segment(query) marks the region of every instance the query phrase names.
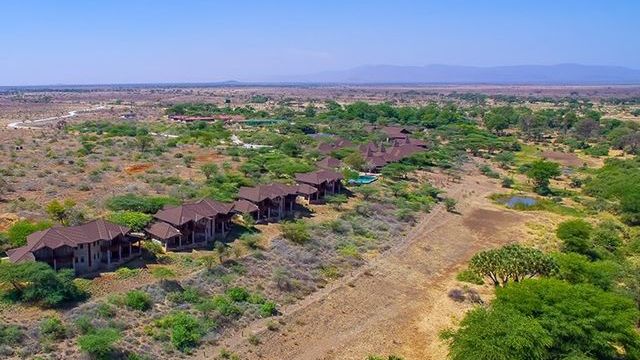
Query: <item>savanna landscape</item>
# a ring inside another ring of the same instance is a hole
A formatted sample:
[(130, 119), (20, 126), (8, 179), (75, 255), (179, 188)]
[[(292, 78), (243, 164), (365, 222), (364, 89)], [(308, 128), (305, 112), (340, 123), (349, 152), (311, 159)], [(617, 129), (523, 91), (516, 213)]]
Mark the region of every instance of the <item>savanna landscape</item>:
[[(637, 359), (640, 355), (639, 313), (640, 295), (640, 165), (640, 88), (632, 86), (435, 85), (269, 86), (222, 85), (218, 86), (45, 87), (0, 90), (0, 250), (0, 357), (12, 359), (64, 359), (87, 358), (140, 359), (547, 359)], [(240, 211), (230, 212), (228, 232), (200, 246), (172, 250), (150, 230), (164, 211), (206, 199), (222, 204), (236, 204), (246, 190), (274, 184), (296, 188), (305, 176), (321, 170), (336, 175), (342, 188), (314, 202), (298, 193), (287, 215), (275, 220)], [(16, 248), (31, 246), (34, 237), (53, 229), (78, 227), (99, 218), (122, 227), (140, 243), (140, 252), (113, 267), (81, 273), (77, 264), (64, 270), (40, 261), (14, 261)], [(413, 150), (390, 156), (404, 146)]]

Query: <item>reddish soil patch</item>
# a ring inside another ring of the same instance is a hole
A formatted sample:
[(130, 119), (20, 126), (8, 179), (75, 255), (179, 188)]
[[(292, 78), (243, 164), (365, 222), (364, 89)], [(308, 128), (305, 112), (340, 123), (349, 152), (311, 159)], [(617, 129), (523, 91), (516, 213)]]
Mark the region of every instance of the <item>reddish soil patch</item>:
[(153, 165), (151, 164), (135, 164), (133, 165), (127, 166), (124, 170), (126, 173), (131, 175), (140, 173), (145, 172), (149, 169), (153, 167)]
[(554, 161), (559, 163), (565, 166), (577, 167), (582, 166), (585, 161), (581, 159), (575, 154), (571, 153), (567, 153), (556, 151), (545, 151), (540, 154), (548, 160)]

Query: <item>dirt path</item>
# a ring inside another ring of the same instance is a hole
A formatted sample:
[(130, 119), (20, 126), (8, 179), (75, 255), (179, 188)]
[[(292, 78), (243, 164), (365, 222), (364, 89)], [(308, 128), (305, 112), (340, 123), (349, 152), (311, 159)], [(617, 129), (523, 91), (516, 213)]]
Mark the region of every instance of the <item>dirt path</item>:
[[(336, 282), (299, 303), (284, 309), (278, 331), (266, 330), (267, 320), (254, 323), (251, 327), (229, 337), (215, 347), (206, 348), (197, 353), (197, 358), (211, 358), (223, 347), (240, 355), (241, 359), (364, 359), (371, 354), (396, 354), (408, 359), (443, 359), (446, 355), (446, 350), (438, 339), (438, 333), (451, 324), (452, 317), (461, 315), (471, 305), (457, 303), (447, 297), (448, 291), (458, 285), (454, 278), (456, 273), (477, 250), (512, 241), (528, 215), (497, 208), (485, 196), (500, 190), (498, 183), (474, 172), (471, 176), (465, 176), (460, 184), (450, 184), (447, 195), (457, 199), (460, 214), (451, 214), (438, 207), (429, 214), (388, 252), (357, 272)], [(256, 334), (260, 341), (258, 345), (248, 344), (249, 334)], [(490, 296), (490, 291), (484, 289), (485, 296)]]

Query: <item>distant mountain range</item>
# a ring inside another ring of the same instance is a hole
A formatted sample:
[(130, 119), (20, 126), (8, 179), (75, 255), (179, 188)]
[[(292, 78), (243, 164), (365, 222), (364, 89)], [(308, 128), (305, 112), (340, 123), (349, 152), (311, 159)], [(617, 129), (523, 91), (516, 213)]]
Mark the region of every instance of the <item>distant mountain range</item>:
[(396, 83), (401, 84), (512, 84), (636, 84), (640, 84), (640, 70), (616, 66), (602, 66), (571, 64), (545, 65), (523, 65), (486, 67), (439, 65), (421, 66), (370, 65), (337, 71), (328, 71), (305, 75), (280, 77), (272, 80), (276, 82), (311, 83), (384, 84)]

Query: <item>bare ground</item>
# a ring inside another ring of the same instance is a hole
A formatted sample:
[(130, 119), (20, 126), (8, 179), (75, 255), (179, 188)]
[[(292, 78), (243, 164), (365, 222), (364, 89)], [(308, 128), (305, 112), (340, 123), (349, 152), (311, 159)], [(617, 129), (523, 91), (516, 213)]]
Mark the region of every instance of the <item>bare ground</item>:
[[(465, 176), (461, 183), (448, 183), (448, 196), (458, 199), (459, 214), (448, 213), (438, 206), (388, 252), (374, 260), (366, 267), (337, 281), (299, 303), (284, 308), (277, 331), (266, 329), (268, 320), (257, 322), (213, 346), (205, 347), (195, 355), (199, 358), (210, 358), (224, 348), (236, 353), (243, 359), (362, 359), (371, 354), (396, 354), (408, 359), (441, 359), (446, 357), (446, 347), (438, 337), (440, 331), (454, 324), (454, 319), (461, 316), (472, 305), (455, 302), (446, 295), (450, 290), (462, 285), (455, 281), (455, 275), (478, 250), (507, 243), (526, 235), (523, 223), (533, 215), (519, 213), (496, 207), (485, 196), (500, 190), (496, 181), (488, 179), (473, 171), (472, 176)], [(485, 286), (477, 289), (486, 300), (492, 293), (490, 287)], [(260, 344), (249, 344), (248, 337), (254, 333), (259, 340)]]

